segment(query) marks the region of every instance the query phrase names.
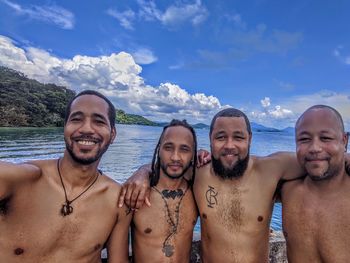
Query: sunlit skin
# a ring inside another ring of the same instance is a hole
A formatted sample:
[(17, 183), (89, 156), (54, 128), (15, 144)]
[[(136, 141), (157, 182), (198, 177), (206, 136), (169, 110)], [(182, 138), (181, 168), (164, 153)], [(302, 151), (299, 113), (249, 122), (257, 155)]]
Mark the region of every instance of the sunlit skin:
[(344, 167), (344, 152), (346, 151), (347, 137), (343, 131), (340, 123), (334, 115), (334, 113), (328, 110), (322, 110), (313, 110), (311, 114), (307, 113), (302, 116), (296, 127), (296, 150), (298, 161), (306, 170), (310, 177), (316, 180), (321, 180), (338, 174)]
[[(100, 175), (95, 183), (91, 188), (72, 203), (73, 213), (64, 217), (60, 212), (62, 205), (65, 201), (64, 192), (59, 177), (57, 167), (57, 160), (43, 160), (33, 162), (34, 166), (28, 165), (20, 165), (0, 162), (0, 201), (5, 201), (5, 207), (0, 214), (0, 248), (1, 262), (58, 262), (80, 263), (91, 262), (101, 262), (100, 253), (105, 244), (108, 250), (109, 262), (128, 262), (128, 231), (131, 215), (127, 216), (125, 207), (121, 209), (117, 207), (117, 201), (120, 191), (120, 186), (104, 174)], [(60, 161), (60, 169), (66, 189), (68, 199), (71, 200), (84, 191), (98, 175), (97, 169), (101, 156), (115, 138), (116, 132), (110, 125), (107, 114), (108, 104), (102, 99), (93, 95), (82, 95), (74, 100), (71, 106), (71, 113), (65, 126), (64, 134), (67, 147), (71, 147), (71, 154), (67, 149)]]
[(108, 117), (108, 104), (102, 99), (97, 97), (96, 102), (92, 105), (89, 98), (93, 95), (84, 95), (77, 98), (71, 105), (71, 111), (64, 129), (64, 136), (67, 148), (77, 161), (86, 162), (93, 162), (99, 160), (102, 155), (107, 149), (110, 143), (112, 143), (116, 135), (116, 131), (115, 127), (111, 128)]
[(295, 263), (303, 262), (326, 263), (344, 263), (349, 262), (350, 254), (350, 230), (349, 226), (350, 218), (350, 177), (345, 171), (345, 155), (348, 139), (342, 128), (340, 121), (334, 112), (327, 108), (315, 108), (307, 111), (303, 114), (296, 126), (296, 148), (298, 161), (306, 169), (307, 175), (305, 179), (286, 183), (282, 188), (283, 218), (283, 228), (287, 243), (288, 262)]
[(220, 161), (223, 166), (227, 169), (231, 169), (237, 164), (238, 160), (241, 160), (247, 157), (251, 141), (251, 134), (248, 133), (247, 128), (245, 121), (243, 117), (231, 118), (233, 117), (220, 117), (216, 120), (210, 139), (211, 151), (213, 158)]
[[(170, 228), (168, 214), (164, 201), (160, 195), (156, 190), (152, 189), (150, 197), (152, 203), (152, 207), (143, 207), (133, 215), (133, 258), (134, 262), (157, 262), (161, 263), (166, 262), (189, 262), (194, 224), (197, 219), (197, 213), (192, 191), (188, 186), (183, 176), (185, 170), (191, 163), (193, 159), (194, 149), (194, 142), (191, 132), (186, 128), (179, 126), (167, 128), (163, 135), (161, 142), (159, 153), (161, 163), (164, 169), (160, 169), (160, 177), (156, 188), (161, 192), (166, 189), (169, 190), (188, 189), (182, 200), (179, 209), (179, 223), (176, 234), (169, 240), (169, 244), (174, 247), (174, 254), (170, 257), (166, 257), (162, 250), (163, 244), (169, 233)], [(176, 206), (181, 198), (178, 197), (173, 199), (169, 198), (165, 199), (168, 205), (172, 220), (176, 223)]]

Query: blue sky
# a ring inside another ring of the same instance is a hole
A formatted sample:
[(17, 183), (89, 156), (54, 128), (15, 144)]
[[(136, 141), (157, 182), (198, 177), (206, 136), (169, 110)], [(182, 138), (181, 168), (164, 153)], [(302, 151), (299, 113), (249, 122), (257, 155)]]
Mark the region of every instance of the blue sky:
[(191, 123), (208, 122), (217, 111), (229, 105), (243, 110), (251, 120), (269, 126), (281, 128), (294, 125), (296, 118), (308, 107), (315, 104), (325, 104), (335, 107), (343, 116), (347, 127), (350, 127), (350, 1), (342, 0), (329, 1), (319, 0), (289, 1), (285, 0), (227, 1), (147, 1), (143, 0), (93, 1), (34, 1), (0, 0), (0, 64), (20, 71), (42, 82), (52, 82), (79, 91), (85, 89), (96, 89), (108, 96), (116, 106), (130, 113), (140, 114), (152, 120), (168, 121), (172, 118), (187, 118)]

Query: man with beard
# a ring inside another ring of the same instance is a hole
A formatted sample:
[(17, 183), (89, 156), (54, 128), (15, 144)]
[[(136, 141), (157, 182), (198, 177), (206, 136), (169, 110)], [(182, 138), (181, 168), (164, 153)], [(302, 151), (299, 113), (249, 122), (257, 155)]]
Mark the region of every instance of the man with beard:
[[(282, 178), (287, 180), (300, 176), (303, 172), (298, 164), (294, 154), (281, 152), (265, 157), (250, 156), (249, 152), (252, 136), (251, 127), (247, 116), (242, 112), (232, 107), (221, 111), (214, 116), (210, 128), (210, 141), (212, 156), (212, 162), (198, 169), (194, 183), (193, 190), (201, 221), (202, 257), (203, 262), (253, 262), (268, 263), (269, 229), (272, 211), (275, 198), (275, 193), (278, 183)], [(124, 194), (128, 204), (137, 209), (143, 201), (147, 192), (146, 176), (150, 167), (144, 166), (123, 188), (119, 204), (122, 205)]]
[(151, 207), (143, 206), (133, 217), (132, 229), (133, 257), (133, 262), (189, 262), (193, 231), (198, 215), (192, 191), (192, 180), (188, 181), (183, 177), (187, 171), (191, 172), (193, 179), (195, 170), (192, 166), (196, 161), (196, 135), (194, 130), (186, 121), (172, 120), (169, 125), (165, 126), (155, 149), (152, 164), (152, 170), (150, 174), (150, 184), (151, 188), (150, 199), (152, 203)]
[(120, 191), (120, 186), (100, 171), (98, 167), (101, 157), (115, 138), (116, 134), (115, 123), (115, 109), (111, 102), (100, 93), (93, 91), (83, 91), (75, 97), (67, 107), (64, 129), (64, 137), (66, 148), (63, 157), (56, 160), (45, 160), (35, 161), (31, 164), (15, 164), (0, 162), (0, 254), (1, 262), (101, 262), (100, 256), (103, 246), (107, 245), (109, 262), (128, 262), (128, 227), (132, 216), (127, 214), (125, 209), (118, 208), (116, 204)]
[(344, 125), (340, 114), (334, 109), (328, 106), (316, 105), (305, 111), (296, 123), (296, 151), (298, 160), (301, 166), (305, 168), (307, 176), (303, 179), (285, 183), (282, 189), (283, 215), (283, 227), (287, 245), (288, 262), (293, 263), (305, 262), (322, 263), (342, 263), (349, 262), (350, 256), (350, 177), (345, 170), (345, 152), (347, 151), (348, 135), (344, 130)]

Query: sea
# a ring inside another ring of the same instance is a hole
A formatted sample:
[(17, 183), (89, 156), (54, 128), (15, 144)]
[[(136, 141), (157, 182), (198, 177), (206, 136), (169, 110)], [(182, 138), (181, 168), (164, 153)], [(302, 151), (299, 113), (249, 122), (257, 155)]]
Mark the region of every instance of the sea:
[[(139, 166), (151, 162), (155, 146), (162, 131), (162, 127), (145, 126), (135, 125), (121, 125), (117, 124), (117, 138), (104, 155), (100, 164), (100, 169), (119, 183), (125, 182)], [(63, 138), (63, 128), (0, 128), (0, 160), (18, 163), (30, 160), (43, 159), (54, 159), (62, 156), (65, 146)], [(270, 154), (277, 151), (295, 151), (294, 134), (290, 132), (275, 132), (253, 131), (253, 138), (250, 152), (254, 155), (263, 156)], [(196, 129), (198, 144), (198, 148), (209, 150), (209, 129)], [(281, 203), (275, 203), (271, 224), (272, 230), (281, 230)], [(195, 227), (195, 232), (200, 233), (199, 221)]]

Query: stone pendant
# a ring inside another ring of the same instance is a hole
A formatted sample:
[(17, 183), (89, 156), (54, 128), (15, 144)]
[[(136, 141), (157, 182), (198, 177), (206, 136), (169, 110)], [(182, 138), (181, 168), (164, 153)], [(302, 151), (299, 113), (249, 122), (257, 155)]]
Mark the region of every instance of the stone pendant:
[(73, 207), (69, 205), (71, 204), (68, 202), (64, 204), (63, 203), (61, 210), (61, 214), (62, 216), (66, 216), (72, 213), (73, 211)]
[(174, 253), (174, 246), (167, 244), (168, 245), (164, 245), (162, 251), (165, 255), (167, 257), (171, 257)]

